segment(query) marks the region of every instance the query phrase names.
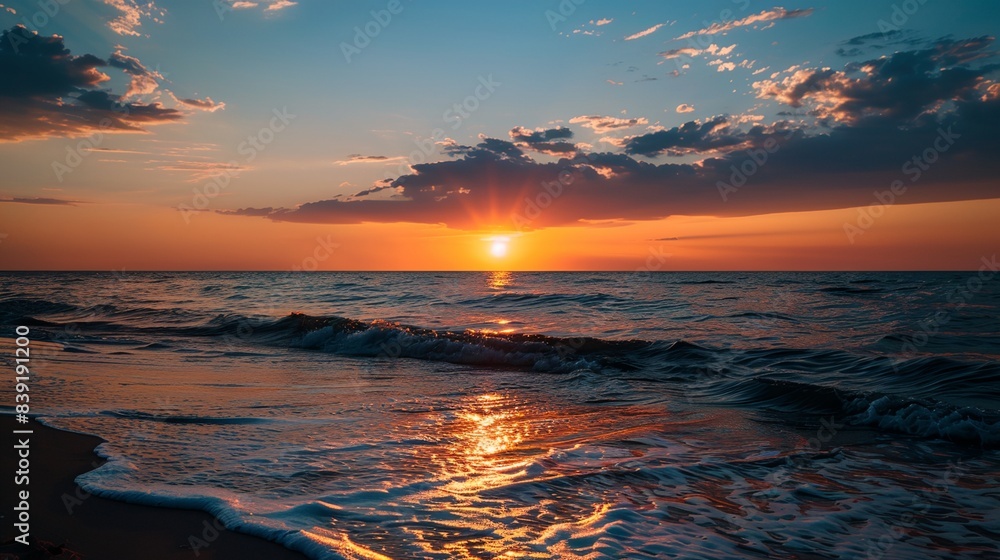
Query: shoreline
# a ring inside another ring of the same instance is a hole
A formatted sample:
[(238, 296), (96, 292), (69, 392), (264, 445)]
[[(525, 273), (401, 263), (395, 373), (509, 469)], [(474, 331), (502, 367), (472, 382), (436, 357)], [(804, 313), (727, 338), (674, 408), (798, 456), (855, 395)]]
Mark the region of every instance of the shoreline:
[[(15, 536), (13, 509), (17, 492), (25, 487), (15, 487), (13, 476), (3, 475), (0, 487), (5, 505), (0, 514), (0, 559), (128, 559), (141, 557), (153, 560), (204, 560), (238, 558), (286, 560), (304, 560), (305, 556), (268, 540), (229, 530), (215, 530), (216, 519), (206, 512), (126, 503), (88, 494), (74, 483), (76, 477), (103, 464), (105, 460), (96, 455), (94, 449), (103, 442), (101, 438), (44, 426), (32, 418), (30, 424), (16, 429), (33, 429), (30, 446), (30, 548), (12, 540)], [(4, 452), (0, 460), (4, 474), (16, 471), (15, 453), (11, 452), (15, 437), (11, 432), (15, 425), (11, 416), (1, 416), (7, 426), (3, 431)], [(191, 542), (202, 543), (196, 551)]]

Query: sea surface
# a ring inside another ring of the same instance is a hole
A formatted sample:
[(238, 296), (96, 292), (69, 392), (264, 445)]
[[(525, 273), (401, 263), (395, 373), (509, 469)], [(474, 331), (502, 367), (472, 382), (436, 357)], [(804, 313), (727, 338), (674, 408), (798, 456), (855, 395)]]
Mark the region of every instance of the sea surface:
[[(12, 365), (14, 326), (30, 327), (33, 411), (48, 425), (104, 437), (98, 451), (110, 461), (77, 479), (91, 493), (131, 502), (204, 509), (232, 529), (276, 541), (316, 559), (337, 558), (991, 558), (1000, 558), (1000, 276), (987, 271), (944, 273), (0, 273), (0, 324), (5, 366)], [(207, 535), (192, 535), (192, 547), (212, 546)], [(2, 403), (13, 402), (11, 383), (0, 386)]]

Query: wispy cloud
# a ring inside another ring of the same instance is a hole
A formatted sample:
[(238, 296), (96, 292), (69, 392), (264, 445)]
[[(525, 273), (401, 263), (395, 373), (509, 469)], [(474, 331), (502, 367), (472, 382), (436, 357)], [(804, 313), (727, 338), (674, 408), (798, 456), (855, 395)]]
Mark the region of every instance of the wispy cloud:
[(0, 203), (14, 203), (25, 204), (48, 205), (67, 205), (72, 206), (82, 201), (37, 197), (15, 197), (8, 199), (0, 199)]
[(723, 34), (737, 28), (749, 26), (760, 23), (775, 21), (779, 20), (805, 17), (813, 14), (813, 8), (803, 9), (787, 10), (782, 7), (776, 7), (769, 10), (764, 10), (759, 13), (751, 15), (745, 18), (727, 22), (716, 22), (705, 28), (685, 33), (674, 40), (682, 40), (701, 35), (708, 35)]
[(629, 41), (645, 37), (654, 33), (665, 25), (665, 23), (660, 23), (651, 27), (628, 36), (623, 39)]
[(104, 4), (112, 7), (118, 11), (119, 15), (110, 21), (108, 25), (111, 30), (120, 35), (131, 36), (141, 36), (140, 29), (143, 19), (149, 19), (160, 24), (167, 11), (157, 7), (152, 0), (139, 5), (135, 0), (104, 0)]
[(297, 5), (297, 2), (292, 1), (288, 0), (278, 0), (269, 4), (265, 9), (265, 11), (277, 11), (293, 6)]
[(226, 104), (223, 102), (216, 102), (210, 97), (206, 97), (205, 99), (187, 98), (180, 98), (171, 93), (171, 97), (179, 104), (186, 107), (208, 112), (213, 112), (225, 109)]
[(338, 165), (364, 164), (369, 163), (391, 163), (395, 162), (406, 161), (407, 157), (401, 156), (369, 155), (355, 154), (349, 154), (345, 160), (339, 160), (335, 162)]
[(573, 117), (569, 122), (572, 124), (579, 124), (584, 127), (592, 129), (595, 133), (602, 134), (614, 130), (629, 128), (647, 124), (647, 119), (642, 117), (626, 119), (608, 116), (590, 115)]
[(161, 164), (146, 169), (156, 171), (185, 173), (189, 175), (189, 182), (199, 181), (222, 175), (229, 175), (236, 176), (242, 171), (249, 169), (248, 167), (231, 162), (201, 161), (190, 161), (186, 160), (170, 161), (158, 161), (154, 160), (146, 163), (159, 163)]

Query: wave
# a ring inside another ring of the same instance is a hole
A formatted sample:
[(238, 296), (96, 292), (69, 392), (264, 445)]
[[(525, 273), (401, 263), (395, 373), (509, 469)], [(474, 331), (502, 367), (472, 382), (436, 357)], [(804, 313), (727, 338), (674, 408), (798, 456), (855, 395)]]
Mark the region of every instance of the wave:
[[(560, 337), (532, 334), (440, 330), (379, 320), (365, 321), (343, 317), (293, 313), (279, 319), (223, 313), (193, 326), (128, 327), (130, 337), (136, 332), (149, 334), (157, 341), (188, 337), (217, 339), (212, 349), (224, 357), (259, 355), (260, 346), (316, 351), (381, 360), (404, 358), (490, 368), (522, 370), (556, 374), (591, 372), (604, 376), (623, 376), (663, 386), (665, 391), (678, 391), (703, 404), (749, 407), (778, 413), (831, 414), (857, 424), (894, 432), (989, 447), (1000, 446), (1000, 364), (989, 361), (964, 361), (942, 356), (924, 356), (902, 360), (838, 350), (786, 348), (768, 348), (744, 350), (705, 347), (690, 341), (609, 340), (589, 337)], [(184, 351), (183, 346), (151, 341), (144, 349), (161, 351)], [(50, 303), (28, 300), (20, 308), (55, 309)], [(210, 423), (212, 419), (171, 418), (155, 420), (170, 422)], [(110, 330), (126, 328), (114, 322), (88, 322)], [(68, 351), (87, 351), (70, 339), (63, 344)]]
[(271, 423), (273, 420), (256, 417), (215, 417), (158, 415), (132, 410), (109, 410), (100, 412), (102, 415), (117, 418), (176, 424), (232, 425)]

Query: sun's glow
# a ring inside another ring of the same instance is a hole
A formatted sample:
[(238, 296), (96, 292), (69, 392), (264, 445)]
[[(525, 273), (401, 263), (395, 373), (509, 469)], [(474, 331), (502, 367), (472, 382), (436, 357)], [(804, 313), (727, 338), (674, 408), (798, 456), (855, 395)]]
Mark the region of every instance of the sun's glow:
[(499, 258), (503, 257), (507, 254), (508, 250), (508, 238), (494, 238), (494, 239), (491, 245), (490, 251), (493, 256)]

